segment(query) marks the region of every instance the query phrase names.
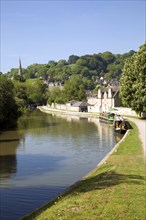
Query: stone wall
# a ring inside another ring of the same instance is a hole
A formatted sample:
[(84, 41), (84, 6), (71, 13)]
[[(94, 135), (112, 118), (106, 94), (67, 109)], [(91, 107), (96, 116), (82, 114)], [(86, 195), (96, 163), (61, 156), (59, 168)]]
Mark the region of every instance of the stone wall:
[(70, 104), (66, 103), (68, 104), (59, 104), (55, 103), (57, 104), (52, 103), (50, 107), (50, 105), (47, 106), (58, 110), (71, 111), (79, 112), (80, 111), (80, 107), (74, 107)]
[(52, 103), (50, 107), (53, 108), (61, 110), (66, 110), (66, 104), (56, 104)]
[(132, 108), (121, 107), (117, 107), (114, 109), (118, 110), (114, 112), (121, 115), (134, 116), (138, 116), (138, 114), (133, 110), (130, 109)]

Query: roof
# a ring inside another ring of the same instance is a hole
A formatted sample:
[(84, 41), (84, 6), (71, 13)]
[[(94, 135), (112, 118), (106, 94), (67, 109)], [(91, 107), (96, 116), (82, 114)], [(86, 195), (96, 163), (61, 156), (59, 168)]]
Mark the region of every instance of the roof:
[(105, 91), (108, 92), (108, 89), (111, 89), (113, 93), (119, 91), (119, 87), (117, 86), (108, 86), (104, 88), (103, 91), (104, 93)]
[(88, 106), (88, 103), (86, 102), (77, 101), (71, 106), (76, 107), (81, 107)]

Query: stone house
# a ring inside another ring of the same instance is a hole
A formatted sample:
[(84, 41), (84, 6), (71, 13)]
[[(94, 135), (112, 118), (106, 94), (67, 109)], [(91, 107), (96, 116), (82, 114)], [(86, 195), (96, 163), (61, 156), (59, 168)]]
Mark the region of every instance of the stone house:
[(88, 104), (87, 102), (77, 101), (73, 101), (75, 100), (71, 101), (67, 103), (66, 104), (66, 110), (74, 111), (79, 112), (87, 112), (88, 110), (88, 106), (87, 108)]
[(88, 112), (99, 112), (106, 111), (106, 112), (110, 111), (114, 108), (116, 107), (120, 107), (122, 103), (121, 104), (121, 100), (119, 96), (119, 88), (116, 86), (109, 86), (102, 90), (100, 88), (97, 93), (97, 95), (94, 95), (87, 97), (87, 101), (89, 105), (88, 108)]
[(44, 84), (46, 84), (50, 90), (54, 88), (64, 89), (63, 88), (63, 86), (61, 82), (60, 81), (50, 82), (48, 80), (44, 80)]

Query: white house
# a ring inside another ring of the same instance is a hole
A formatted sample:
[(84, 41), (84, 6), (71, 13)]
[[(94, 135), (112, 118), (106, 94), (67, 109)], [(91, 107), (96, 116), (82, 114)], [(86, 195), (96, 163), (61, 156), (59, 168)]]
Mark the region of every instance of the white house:
[(97, 112), (108, 111), (112, 111), (110, 110), (116, 107), (120, 107), (121, 105), (121, 99), (119, 97), (119, 88), (116, 86), (108, 86), (103, 90), (99, 89), (97, 93), (97, 95), (87, 97), (87, 101), (89, 105), (88, 108), (88, 112)]

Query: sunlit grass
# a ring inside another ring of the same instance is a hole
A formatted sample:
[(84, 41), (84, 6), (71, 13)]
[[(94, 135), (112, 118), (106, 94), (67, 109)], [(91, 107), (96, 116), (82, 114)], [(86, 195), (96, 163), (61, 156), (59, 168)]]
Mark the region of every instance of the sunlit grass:
[(126, 138), (119, 146), (116, 151), (109, 158), (106, 162), (98, 168), (94, 169), (89, 175), (80, 181), (72, 188), (63, 195), (55, 200), (51, 203), (44, 207), (38, 210), (31, 215), (26, 218), (28, 219), (47, 220), (61, 220), (70, 219), (76, 220), (80, 219), (93, 220), (139, 220), (145, 220), (146, 212), (146, 190), (145, 167), (143, 151), (141, 143), (138, 137), (138, 130), (135, 124), (131, 123), (132, 127), (129, 132)]

